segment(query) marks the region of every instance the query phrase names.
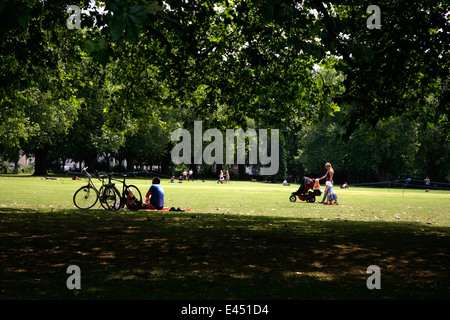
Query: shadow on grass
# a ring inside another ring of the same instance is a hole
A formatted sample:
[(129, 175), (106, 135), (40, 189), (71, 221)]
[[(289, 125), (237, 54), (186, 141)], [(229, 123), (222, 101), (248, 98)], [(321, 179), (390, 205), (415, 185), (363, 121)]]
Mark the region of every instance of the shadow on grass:
[[(448, 267), (449, 259), (450, 235), (447, 228), (400, 222), (319, 221), (314, 219), (231, 215), (206, 213), (120, 212), (67, 210), (47, 213), (2, 208), (0, 212), (0, 232), (2, 239), (0, 246), (1, 276), (0, 299), (248, 299), (449, 299), (449, 286)], [(369, 290), (366, 285), (367, 269), (371, 264), (381, 267), (381, 290)], [(81, 290), (69, 290), (66, 286), (68, 265), (78, 265), (81, 270)]]

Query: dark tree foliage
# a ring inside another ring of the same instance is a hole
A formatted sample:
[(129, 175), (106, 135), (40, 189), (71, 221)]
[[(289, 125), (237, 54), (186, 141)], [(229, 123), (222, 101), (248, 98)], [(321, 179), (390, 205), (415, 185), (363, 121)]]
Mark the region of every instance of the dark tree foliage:
[[(244, 127), (251, 123), (257, 126), (295, 131), (307, 124), (322, 123), (327, 116), (338, 114), (339, 133), (347, 138), (362, 125), (368, 124), (375, 130), (388, 120), (401, 118), (430, 127), (437, 126), (442, 130), (445, 144), (450, 137), (448, 117), (449, 111), (449, 21), (448, 6), (442, 1), (376, 1), (380, 10), (380, 28), (368, 28), (367, 21), (374, 15), (366, 9), (374, 3), (367, 1), (347, 1), (343, 2), (261, 0), (245, 1), (169, 1), (119, 0), (96, 2), (103, 10), (93, 7), (89, 1), (20, 0), (0, 0), (0, 134), (0, 153), (12, 154), (27, 145), (38, 147), (40, 152), (52, 147), (55, 140), (65, 135), (77, 119), (61, 112), (62, 108), (83, 112), (92, 102), (108, 116), (103, 117), (105, 128), (123, 136), (148, 123), (166, 123), (165, 132), (176, 123), (189, 127), (195, 119), (208, 119), (209, 123), (219, 128)], [(47, 139), (42, 139), (44, 126), (29, 108), (38, 105), (58, 120), (52, 123), (66, 122), (66, 128), (57, 125), (46, 128)], [(68, 5), (76, 5), (90, 13), (82, 12), (81, 29), (68, 29)], [(327, 80), (324, 73), (316, 72), (317, 65), (344, 77), (339, 84)], [(90, 81), (96, 82), (90, 87), (102, 92), (100, 100), (92, 99), (93, 91), (83, 90)], [(96, 64), (88, 69), (81, 67), (88, 57)], [(51, 91), (60, 108), (55, 107), (46, 96)], [(87, 71), (98, 75), (95, 79)]]

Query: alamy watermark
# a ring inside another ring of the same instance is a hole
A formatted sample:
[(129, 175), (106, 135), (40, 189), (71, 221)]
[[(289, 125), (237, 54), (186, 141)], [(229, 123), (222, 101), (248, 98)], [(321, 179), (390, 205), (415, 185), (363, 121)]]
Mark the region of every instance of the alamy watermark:
[(66, 282), (66, 285), (69, 290), (77, 289), (81, 289), (81, 271), (78, 265), (69, 265), (66, 271), (67, 274), (71, 274), (68, 278)]
[(375, 5), (371, 5), (367, 8), (366, 12), (369, 13), (374, 13), (367, 19), (366, 24), (367, 28), (372, 29), (381, 29), (381, 11), (379, 6)]
[[(75, 5), (68, 5), (66, 12), (70, 15), (67, 20), (66, 24), (69, 29), (81, 29), (81, 11), (79, 6)], [(373, 14), (366, 20), (366, 24), (367, 28), (372, 29), (381, 29), (381, 11), (379, 5), (370, 5), (365, 12)]]
[[(171, 150), (171, 158), (174, 164), (191, 164), (192, 159), (194, 164), (250, 164), (258, 164), (258, 155), (260, 165), (270, 165), (267, 167), (261, 167), (260, 175), (273, 175), (277, 173), (279, 169), (279, 129), (270, 129), (270, 157), (269, 152), (268, 130), (266, 129), (249, 129), (245, 131), (242, 129), (226, 129), (225, 134), (225, 146), (222, 132), (217, 129), (207, 129), (203, 134), (202, 121), (194, 121), (193, 154), (192, 151), (192, 140), (191, 133), (186, 129), (177, 129), (172, 132), (171, 141), (179, 141), (181, 137), (183, 139)], [(245, 162), (246, 158), (246, 138), (248, 138), (248, 163)], [(211, 141), (203, 150), (203, 141)], [(224, 149), (225, 151), (225, 163), (224, 160)]]
[(67, 8), (66, 13), (71, 14), (67, 20), (66, 23), (68, 29), (80, 29), (81, 27), (81, 11), (78, 5), (68, 5)]
[(372, 275), (367, 278), (366, 284), (367, 288), (371, 290), (376, 289), (381, 289), (381, 272), (380, 268), (376, 265), (371, 265), (367, 268), (366, 272)]

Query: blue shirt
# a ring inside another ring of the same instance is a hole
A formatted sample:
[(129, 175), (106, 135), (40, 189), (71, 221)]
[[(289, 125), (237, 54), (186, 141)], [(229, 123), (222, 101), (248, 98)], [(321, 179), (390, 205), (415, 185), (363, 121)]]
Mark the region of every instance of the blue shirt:
[(164, 205), (164, 191), (162, 187), (158, 184), (154, 184), (149, 188), (149, 192), (151, 192), (150, 203), (151, 204), (156, 208), (162, 208)]

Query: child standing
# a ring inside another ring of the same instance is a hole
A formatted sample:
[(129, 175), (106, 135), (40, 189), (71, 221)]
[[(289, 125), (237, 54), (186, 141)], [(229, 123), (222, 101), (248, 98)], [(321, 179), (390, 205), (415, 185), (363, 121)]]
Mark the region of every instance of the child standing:
[(333, 189), (332, 185), (330, 181), (326, 181), (325, 193), (327, 194), (327, 205), (332, 205), (333, 203), (332, 204), (333, 200), (335, 205), (339, 204), (338, 203), (337, 200), (337, 196)]

